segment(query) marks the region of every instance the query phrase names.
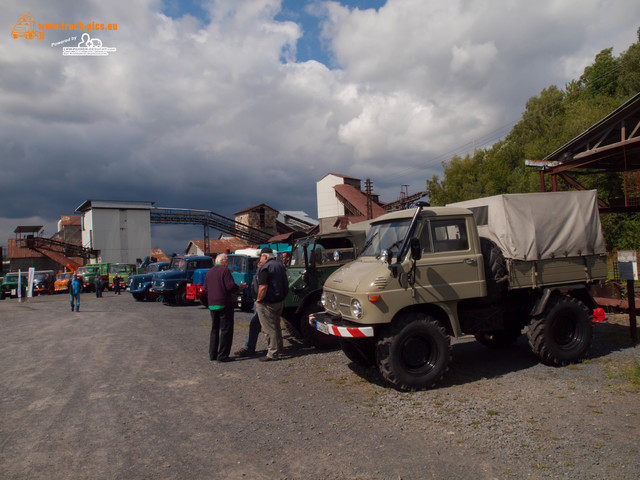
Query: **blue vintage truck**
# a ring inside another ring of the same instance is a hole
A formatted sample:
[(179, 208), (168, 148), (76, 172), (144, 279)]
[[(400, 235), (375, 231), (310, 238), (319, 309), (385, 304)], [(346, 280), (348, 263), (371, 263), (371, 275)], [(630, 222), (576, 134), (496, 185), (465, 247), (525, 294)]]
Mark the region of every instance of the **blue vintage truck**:
[(151, 292), (162, 296), (166, 303), (181, 305), (187, 305), (193, 302), (186, 297), (187, 288), (187, 284), (192, 282), (195, 271), (199, 269), (210, 269), (213, 265), (213, 259), (208, 256), (190, 256), (183, 255), (173, 257), (168, 270), (154, 273), (152, 277), (152, 283)]
[(134, 299), (138, 301), (147, 301), (152, 300), (155, 295), (151, 291), (153, 273), (169, 270), (170, 262), (156, 262), (148, 264), (144, 268), (144, 273), (134, 275), (130, 275), (129, 279), (128, 288)]
[[(237, 296), (237, 307), (245, 311), (251, 310), (253, 303), (251, 288), (251, 284), (254, 276), (257, 270), (257, 264), (260, 254), (260, 249), (252, 248), (238, 250), (233, 254), (227, 254), (229, 262), (228, 267), (236, 284), (246, 284), (246, 287), (239, 292)], [(206, 300), (202, 296), (204, 281), (208, 269), (200, 269), (195, 271), (191, 282), (187, 284), (187, 299), (191, 301), (199, 301), (206, 306)]]

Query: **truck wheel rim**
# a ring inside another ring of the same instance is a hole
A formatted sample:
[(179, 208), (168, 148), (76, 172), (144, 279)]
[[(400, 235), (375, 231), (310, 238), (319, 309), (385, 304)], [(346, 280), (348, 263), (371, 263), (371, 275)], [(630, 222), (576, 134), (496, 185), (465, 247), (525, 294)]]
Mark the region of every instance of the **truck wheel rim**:
[(415, 371), (432, 368), (434, 359), (435, 356), (430, 343), (427, 339), (420, 337), (411, 337), (406, 339), (402, 345), (402, 361), (409, 369)]
[(565, 349), (572, 347), (575, 343), (580, 341), (581, 333), (573, 316), (566, 314), (557, 319), (552, 328), (552, 334), (554, 341), (560, 348)]

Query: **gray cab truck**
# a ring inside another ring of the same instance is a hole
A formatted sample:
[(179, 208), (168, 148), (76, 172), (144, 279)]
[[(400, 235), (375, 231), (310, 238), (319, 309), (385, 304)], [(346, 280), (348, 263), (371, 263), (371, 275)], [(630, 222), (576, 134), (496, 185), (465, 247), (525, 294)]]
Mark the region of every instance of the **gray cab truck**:
[(443, 377), (451, 360), (451, 338), (472, 335), (480, 342), (490, 347), (504, 347), (515, 341), (525, 328), (533, 352), (545, 364), (562, 365), (579, 360), (586, 354), (592, 339), (592, 318), (604, 319), (604, 312), (596, 306), (588, 290), (589, 285), (607, 277), (606, 255), (595, 191), (501, 195), (438, 207), (422, 204), (414, 209), (390, 213), (373, 220), (362, 252), (357, 260), (337, 270), (325, 283), (322, 296), (324, 312), (309, 316), (310, 324), (322, 333), (339, 337), (343, 353), (356, 364), (367, 366), (376, 365), (386, 381), (399, 390), (417, 390), (431, 387)]

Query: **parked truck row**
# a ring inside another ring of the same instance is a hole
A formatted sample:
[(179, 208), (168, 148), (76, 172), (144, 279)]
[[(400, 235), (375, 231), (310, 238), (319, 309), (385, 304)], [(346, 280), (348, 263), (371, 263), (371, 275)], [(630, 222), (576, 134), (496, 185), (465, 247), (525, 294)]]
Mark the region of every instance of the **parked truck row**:
[[(604, 311), (599, 309), (589, 293), (589, 286), (607, 278), (606, 251), (599, 218), (596, 191), (501, 195), (437, 207), (422, 203), (411, 209), (393, 212), (339, 231), (299, 238), (287, 248), (292, 256), (286, 264), (289, 287), (282, 316), (289, 333), (305, 344), (321, 348), (340, 347), (347, 358), (360, 366), (375, 366), (388, 383), (399, 390), (414, 390), (432, 387), (444, 377), (452, 358), (451, 338), (470, 336), (491, 349), (509, 346), (525, 332), (533, 354), (548, 365), (563, 365), (583, 359), (592, 341), (592, 322), (604, 320)], [(165, 302), (183, 305), (202, 301), (202, 281), (215, 260), (208, 256), (174, 256), (169, 263), (151, 263), (139, 274), (131, 276), (127, 286), (136, 300), (143, 301), (161, 297)], [(248, 285), (238, 296), (237, 307), (247, 310), (253, 305), (251, 284), (258, 267), (259, 249), (249, 249), (229, 254), (229, 267), (236, 282)], [(104, 275), (105, 270), (89, 265), (81, 273), (87, 280), (90, 274)], [(123, 277), (133, 271), (117, 270)]]
[[(52, 270), (35, 271), (32, 292), (33, 296), (45, 294), (67, 293), (69, 289), (69, 284), (75, 272), (81, 281), (81, 291), (86, 292), (95, 291), (95, 277), (101, 277), (102, 290), (111, 290), (115, 289), (114, 278), (118, 275), (120, 286), (123, 290), (128, 286), (128, 277), (136, 272), (136, 265), (127, 263), (97, 263), (83, 266), (68, 265), (67, 270), (56, 273)], [(18, 283), (20, 283), (21, 297), (27, 297), (28, 271), (12, 272), (5, 275), (0, 285), (0, 299), (7, 297), (14, 298), (18, 296)]]

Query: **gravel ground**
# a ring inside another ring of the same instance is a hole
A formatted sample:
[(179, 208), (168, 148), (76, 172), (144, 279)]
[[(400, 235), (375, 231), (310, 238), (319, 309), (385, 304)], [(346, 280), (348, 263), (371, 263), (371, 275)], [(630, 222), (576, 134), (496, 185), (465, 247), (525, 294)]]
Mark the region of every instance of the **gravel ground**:
[[(289, 358), (265, 364), (254, 358), (223, 364), (207, 360), (209, 313), (199, 306), (178, 308), (155, 303), (136, 303), (129, 294), (109, 295), (100, 300), (84, 293), (80, 313), (69, 313), (68, 296), (39, 297), (23, 303), (12, 300), (0, 301), (0, 479), (94, 478), (247, 479), (368, 479), (483, 478), (640, 479), (640, 387), (633, 384), (623, 370), (640, 362), (640, 347), (631, 346), (625, 317), (611, 315), (605, 323), (595, 325), (594, 345), (586, 362), (562, 368), (543, 366), (530, 352), (524, 336), (513, 347), (496, 352), (468, 339), (454, 341), (451, 369), (437, 389), (406, 394), (387, 387), (376, 370), (351, 365), (340, 351), (320, 352), (299, 347), (291, 338), (284, 341)], [(237, 311), (234, 350), (243, 344), (250, 315)]]

